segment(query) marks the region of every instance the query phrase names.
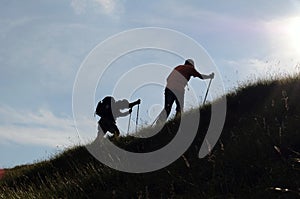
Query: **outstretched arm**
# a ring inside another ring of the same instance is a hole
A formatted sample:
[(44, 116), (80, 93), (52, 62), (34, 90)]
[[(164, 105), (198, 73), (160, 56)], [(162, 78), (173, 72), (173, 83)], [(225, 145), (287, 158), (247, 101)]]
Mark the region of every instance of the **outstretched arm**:
[(132, 111), (131, 107), (128, 111), (122, 112), (120, 110), (119, 117), (124, 117), (128, 115), (132, 112)]
[(197, 76), (201, 79), (213, 79), (214, 77), (214, 73), (209, 74), (211, 75), (207, 75), (201, 74), (199, 72), (200, 76)]
[(214, 73), (212, 73), (209, 75), (200, 74), (199, 72), (194, 69), (193, 69), (192, 73), (194, 77), (197, 77), (201, 79), (213, 79), (214, 77)]
[[(119, 106), (117, 106), (117, 117), (124, 117), (130, 114), (132, 111), (133, 106), (137, 105), (141, 103), (141, 100), (139, 99), (134, 102), (130, 103), (126, 100), (119, 101), (117, 102)], [(130, 110), (123, 112), (120, 111), (123, 109), (128, 109), (127, 108)]]

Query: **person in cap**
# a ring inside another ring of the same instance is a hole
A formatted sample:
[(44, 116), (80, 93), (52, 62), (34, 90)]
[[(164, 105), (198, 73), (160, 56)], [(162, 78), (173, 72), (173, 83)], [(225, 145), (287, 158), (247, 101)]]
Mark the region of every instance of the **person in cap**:
[(181, 113), (183, 109), (185, 88), (187, 84), (191, 77), (197, 77), (204, 80), (205, 79), (210, 79), (214, 78), (214, 72), (209, 75), (200, 74), (195, 68), (195, 65), (193, 60), (191, 59), (187, 59), (183, 65), (180, 65), (174, 68), (167, 78), (167, 83), (164, 94), (165, 98), (164, 103), (164, 108), (160, 114), (157, 118), (157, 123), (161, 123), (166, 121), (171, 111), (172, 106), (175, 101), (176, 105), (176, 117), (180, 117)]
[[(108, 131), (109, 132), (114, 136), (111, 138), (115, 138), (119, 137), (120, 133), (120, 132), (116, 124), (116, 118), (120, 117), (124, 117), (130, 114), (132, 111), (133, 106), (137, 105), (141, 103), (141, 100), (139, 99), (131, 103), (129, 103), (129, 101), (125, 99), (116, 101), (112, 96), (106, 96), (105, 98), (98, 102), (95, 112), (95, 114), (99, 116), (101, 118), (98, 122), (98, 134), (99, 136), (99, 132), (103, 132), (105, 135)], [(126, 110), (128, 111), (123, 111)]]

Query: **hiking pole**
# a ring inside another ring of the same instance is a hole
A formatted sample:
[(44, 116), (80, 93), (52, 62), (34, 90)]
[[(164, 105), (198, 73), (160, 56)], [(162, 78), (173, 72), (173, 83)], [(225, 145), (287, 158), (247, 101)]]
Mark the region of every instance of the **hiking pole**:
[(212, 77), (209, 82), (209, 84), (206, 92), (202, 106), (206, 105), (205, 104), (205, 103), (209, 90), (212, 80)]
[(129, 120), (128, 125), (127, 135), (128, 133), (129, 135), (130, 125), (131, 117), (132, 113), (131, 115), (132, 112), (130, 112)]
[(130, 103), (129, 102), (129, 107), (131, 111), (130, 110), (130, 115), (129, 120), (127, 134), (128, 134), (130, 129), (130, 125), (132, 113), (132, 108), (136, 105), (138, 105), (137, 116), (136, 120), (137, 118), (136, 125), (136, 132), (137, 130), (138, 121), (139, 111), (139, 106), (141, 102), (141, 100), (139, 99), (134, 102)]
[(137, 132), (138, 126), (139, 112), (140, 104), (138, 104), (137, 112), (136, 121), (136, 134)]
[(158, 115), (151, 125), (151, 127), (155, 124), (159, 117), (159, 115)]

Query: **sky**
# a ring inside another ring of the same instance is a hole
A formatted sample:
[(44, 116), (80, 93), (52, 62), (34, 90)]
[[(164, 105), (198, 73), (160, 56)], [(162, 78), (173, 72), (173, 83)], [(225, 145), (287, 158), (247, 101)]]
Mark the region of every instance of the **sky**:
[[(99, 44), (115, 34), (135, 28), (154, 27), (166, 28), (183, 33), (197, 42), (205, 49), (218, 68), (223, 80), (225, 90), (229, 92), (245, 82), (254, 81), (260, 78), (267, 78), (278, 75), (300, 73), (300, 0), (274, 1), (263, 0), (243, 1), (234, 0), (222, 1), (200, 1), (196, 0), (180, 1), (96, 0), (45, 0), (41, 1), (33, 0), (22, 1), (12, 0), (2, 0), (0, 8), (0, 139), (0, 168), (6, 168), (47, 159), (67, 148), (82, 143), (74, 122), (72, 106), (72, 92), (77, 73), (81, 65), (90, 52)], [(158, 56), (155, 51), (150, 50), (143, 54), (136, 53), (132, 55), (131, 59), (118, 61), (113, 65), (146, 64), (153, 60), (172, 67), (182, 64), (183, 60), (170, 55)], [(161, 88), (156, 90), (158, 103), (163, 103), (163, 92)], [(95, 125), (95, 131), (89, 136), (95, 136), (97, 119), (93, 118), (85, 122)], [(144, 116), (156, 113), (149, 113), (149, 109), (144, 105), (141, 111)], [(97, 99), (106, 95), (105, 91), (97, 89)], [(152, 94), (142, 94), (143, 98), (152, 99)], [(149, 123), (147, 118), (141, 118), (141, 123)], [(192, 80), (191, 85), (199, 84), (199, 81)], [(197, 70), (202, 70), (196, 63)], [(113, 77), (108, 74), (108, 80)]]

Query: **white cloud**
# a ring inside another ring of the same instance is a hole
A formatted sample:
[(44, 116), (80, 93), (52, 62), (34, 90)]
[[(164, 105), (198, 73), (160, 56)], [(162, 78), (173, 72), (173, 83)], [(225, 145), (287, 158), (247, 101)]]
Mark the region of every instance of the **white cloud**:
[(104, 12), (108, 14), (112, 14), (114, 11), (116, 7), (116, 1), (114, 0), (93, 0), (97, 3), (102, 7)]
[(45, 109), (41, 109), (36, 112), (27, 111), (23, 110), (17, 110), (7, 106), (0, 106), (0, 117), (1, 121), (0, 128), (0, 142), (4, 143), (8, 141), (23, 144), (30, 144), (42, 146), (61, 147), (61, 146), (65, 147), (74, 144), (80, 143), (72, 117), (66, 116), (58, 116), (54, 115), (51, 111)]
[(82, 14), (84, 14), (86, 12), (87, 0), (72, 0), (71, 2), (71, 6), (74, 10), (75, 13), (79, 15)]
[(0, 27), (1, 25), (0, 34), (0, 39), (6, 39), (7, 35), (15, 28), (27, 25), (29, 24), (37, 18), (31, 17), (27, 17), (21, 17), (16, 19), (12, 19), (6, 18), (0, 19)]
[(300, 70), (299, 65), (292, 65), (291, 62), (285, 61), (281, 61), (280, 59), (276, 59), (273, 57), (267, 56), (262, 58), (249, 58), (233, 60), (225, 60), (221, 61), (222, 70), (224, 80), (222, 81), (226, 82), (226, 89), (229, 91), (238, 87), (242, 84), (252, 83), (264, 79), (275, 79), (286, 76), (293, 73), (298, 72), (299, 74)]
[[(230, 82), (226, 82), (229, 90), (237, 86), (241, 83), (247, 81), (245, 82), (251, 81), (251, 82), (263, 77), (266, 77), (268, 72), (272, 69), (270, 64), (266, 61), (262, 59), (254, 58), (246, 58), (248, 59), (230, 60), (223, 60), (221, 65), (223, 66), (224, 71), (226, 71), (226, 74), (230, 74)], [(223, 81), (228, 81), (225, 75), (225, 80)]]
[(116, 14), (119, 14), (123, 9), (122, 2), (119, 0), (71, 0), (71, 6), (74, 10), (75, 13), (81, 15), (79, 14), (84, 14), (89, 11), (93, 11), (103, 13), (112, 16)]
[[(17, 33), (18, 29), (14, 30), (11, 24), (10, 33), (8, 29), (3, 35), (7, 35), (7, 38), (2, 40), (3, 44), (0, 48), (0, 52), (1, 72), (0, 76), (3, 81), (6, 80), (5, 84), (0, 85), (0, 89), (6, 90), (10, 93), (18, 93), (19, 90), (26, 90), (28, 93), (27, 98), (31, 97), (33, 93), (40, 96), (53, 95), (62, 96), (71, 92), (76, 71), (88, 50), (91, 48), (91, 41), (82, 37), (87, 35), (88, 28), (84, 25), (73, 23), (53, 23), (46, 21), (43, 23), (31, 24), (32, 28), (24, 30), (21, 38)], [(11, 21), (12, 24), (20, 24), (17, 19), (15, 22)], [(41, 100), (32, 99), (32, 102)]]

